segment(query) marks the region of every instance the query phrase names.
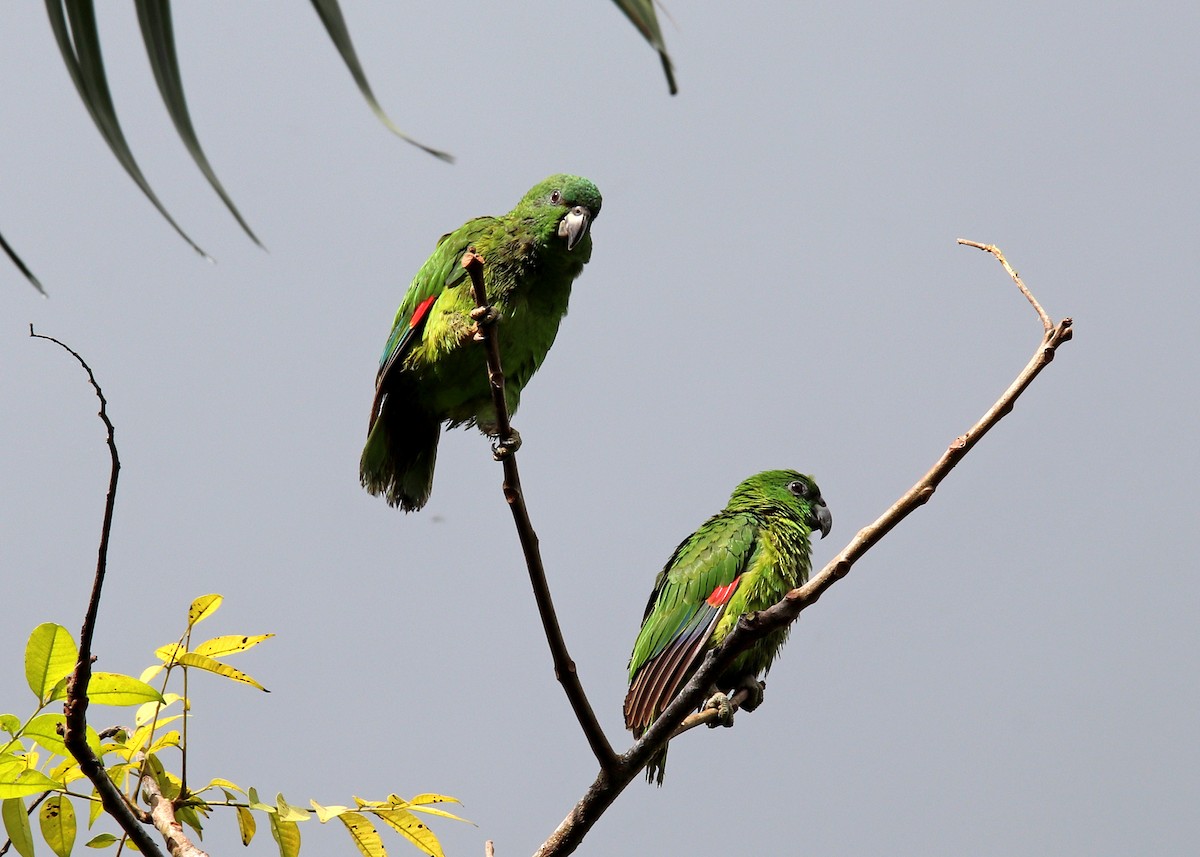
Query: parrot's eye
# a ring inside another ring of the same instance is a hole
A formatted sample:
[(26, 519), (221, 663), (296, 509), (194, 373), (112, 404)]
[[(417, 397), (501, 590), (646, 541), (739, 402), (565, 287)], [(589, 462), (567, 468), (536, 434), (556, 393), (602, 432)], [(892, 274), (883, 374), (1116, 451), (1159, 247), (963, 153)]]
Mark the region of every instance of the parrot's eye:
[(808, 488), (807, 484), (799, 480), (795, 480), (788, 484), (788, 490), (797, 496), (802, 497), (806, 497), (808, 493)]
[(559, 204), (562, 200), (562, 195), (560, 190), (554, 190), (551, 195), (550, 199), (553, 204)]

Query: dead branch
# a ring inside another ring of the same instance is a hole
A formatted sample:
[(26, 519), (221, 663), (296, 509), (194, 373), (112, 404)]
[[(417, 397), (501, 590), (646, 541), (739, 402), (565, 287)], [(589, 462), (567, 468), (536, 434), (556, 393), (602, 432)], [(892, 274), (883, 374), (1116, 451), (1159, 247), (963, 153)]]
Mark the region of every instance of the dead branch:
[(147, 772), (141, 779), (142, 795), (150, 807), (150, 815), (153, 824), (163, 838), (172, 857), (210, 857), (207, 853), (194, 845), (183, 831), (182, 824), (177, 820), (172, 802), (164, 797), (155, 778)]
[(94, 785), (106, 812), (113, 817), (134, 843), (142, 854), (164, 857), (143, 824), (150, 821), (149, 815), (129, 802), (108, 776), (103, 763), (86, 742), (86, 712), (88, 704), (87, 691), (91, 676), (92, 655), (91, 647), (106, 568), (108, 547), (113, 517), (120, 462), (114, 437), (115, 429), (107, 414), (107, 402), (91, 368), (77, 352), (55, 338), (36, 334), (31, 324), (30, 336), (55, 343), (72, 355), (84, 369), (100, 403), (99, 416), (106, 429), (111, 468), (96, 569), (91, 594), (80, 635), (78, 658), (74, 670), (67, 683), (67, 697), (64, 704), (65, 726), (63, 738), (67, 749), (78, 762), (82, 772)]
[(615, 764), (616, 756), (592, 709), (580, 682), (574, 661), (570, 657), (556, 615), (540, 553), (538, 538), (532, 526), (524, 500), (514, 450), (503, 447), (513, 435), (504, 390), (504, 377), (499, 352), (497, 337), (493, 335), (495, 320), (487, 321), (488, 302), (483, 279), (484, 259), (471, 249), (462, 257), (462, 264), (470, 276), (477, 308), (477, 338), (485, 348), (500, 447), (497, 456), (502, 463), (504, 476), (503, 492), (512, 514), (526, 562), (533, 591), (551, 653), (556, 678), (560, 682), (592, 750), (603, 769)]
[(723, 643), (709, 652), (699, 670), (638, 741), (609, 768), (603, 767), (593, 784), (537, 852), (534, 857), (560, 857), (573, 853), (589, 830), (646, 763), (653, 752), (680, 731), (686, 717), (690, 727), (703, 722), (703, 714), (690, 719), (718, 674), (738, 655), (768, 633), (791, 624), (837, 580), (845, 576), (856, 561), (914, 510), (927, 503), (940, 483), (985, 434), (1009, 412), (1020, 395), (1054, 357), (1058, 346), (1072, 338), (1072, 320), (1066, 317), (1055, 326), (996, 246), (961, 240), (961, 244), (981, 249), (995, 256), (1032, 305), (1043, 323), (1044, 335), (1031, 359), (1001, 396), (974, 425), (953, 441), (935, 465), (873, 523), (861, 529), (846, 547), (804, 585), (788, 592), (782, 600), (767, 610), (742, 617)]

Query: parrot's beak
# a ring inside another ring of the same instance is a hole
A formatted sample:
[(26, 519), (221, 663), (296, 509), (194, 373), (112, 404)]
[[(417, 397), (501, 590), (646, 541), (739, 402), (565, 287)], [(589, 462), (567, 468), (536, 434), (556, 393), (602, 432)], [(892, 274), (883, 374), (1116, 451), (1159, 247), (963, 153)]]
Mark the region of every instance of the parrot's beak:
[(592, 217), (590, 210), (586, 206), (578, 205), (566, 214), (559, 223), (558, 236), (567, 238), (567, 247), (568, 251), (572, 250), (587, 233)]
[(826, 537), (830, 532), (832, 525), (832, 517), (828, 508), (823, 501), (819, 500), (813, 509), (816, 521), (816, 527), (821, 533), (822, 538)]

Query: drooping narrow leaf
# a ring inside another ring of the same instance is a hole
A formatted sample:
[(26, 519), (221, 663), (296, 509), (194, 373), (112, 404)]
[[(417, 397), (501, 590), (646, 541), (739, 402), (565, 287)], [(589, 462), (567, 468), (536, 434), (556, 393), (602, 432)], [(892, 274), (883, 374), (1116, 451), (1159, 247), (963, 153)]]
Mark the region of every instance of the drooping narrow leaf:
[(13, 846), (21, 857), (34, 857), (34, 846), (27, 811), (24, 801), (19, 798), (8, 798), (3, 801), (1, 810), (5, 831)]
[(135, 0), (139, 23), (155, 79), (167, 110), (182, 141), (203, 174), (248, 236), (259, 246), (264, 246), (244, 219), (218, 179), (199, 143), (186, 103), (174, 40), (169, 0)]
[(178, 664), (208, 671), (236, 681), (248, 684), (266, 692), (266, 688), (247, 674), (217, 660), (190, 652), (186, 652), (177, 659)]
[(448, 802), (459, 804), (458, 800), (450, 796), (432, 793), (424, 793), (416, 796), (410, 800), (406, 800), (395, 794), (389, 794), (388, 799), (389, 806), (438, 816), (474, 825), (474, 823), (447, 811), (434, 808), (428, 805)]
[(386, 852), (383, 845), (382, 840), (374, 826), (362, 814), (355, 812), (345, 812), (338, 816), (346, 827), (354, 843), (362, 854), (366, 857), (386, 857)]
[(276, 635), (272, 633), (257, 635), (227, 635), (218, 637), (205, 641), (194, 647), (192, 651), (200, 655), (216, 658), (245, 651)]
[(39, 811), (39, 823), (41, 832), (47, 844), (58, 857), (70, 857), (76, 835), (76, 826), (75, 813), (70, 800), (61, 795), (55, 794), (48, 798), (42, 805)]
[(47, 294), (37, 278), (25, 264), (0, 233), (0, 247), (18, 269), (43, 296)]
[(616, 4), (654, 49), (658, 52), (671, 95), (676, 95), (678, 91), (673, 72), (673, 64), (667, 52), (654, 7), (654, 0), (613, 0)]
[(379, 120), (391, 131), (405, 141), (444, 161), (453, 162), (453, 155), (430, 147), (417, 141), (399, 129), (385, 113), (375, 97), (359, 61), (337, 0), (312, 0), (313, 6), (366, 101)]
[(244, 805), (235, 807), (240, 837), (244, 846), (248, 846), (252, 840), (256, 832), (256, 822), (251, 812)]
[(51, 26), (69, 74), (97, 128), (124, 169), (159, 212), (183, 239), (206, 260), (212, 260), (181, 228), (167, 211), (150, 186), (133, 156), (117, 118), (108, 85), (96, 25), (93, 0), (45, 0)]
[(28, 685), (41, 702), (46, 700), (59, 682), (73, 670), (78, 656), (78, 650), (69, 632), (59, 624), (45, 623), (35, 628), (28, 640), (25, 652), (25, 672)]
[(445, 857), (437, 838), (429, 828), (418, 818), (407, 810), (401, 809), (386, 810), (378, 809), (372, 811), (419, 849), (432, 857)]
[(298, 857), (301, 844), (299, 826), (294, 822), (280, 821), (274, 812), (268, 816), (271, 832), (279, 847), (281, 857)]

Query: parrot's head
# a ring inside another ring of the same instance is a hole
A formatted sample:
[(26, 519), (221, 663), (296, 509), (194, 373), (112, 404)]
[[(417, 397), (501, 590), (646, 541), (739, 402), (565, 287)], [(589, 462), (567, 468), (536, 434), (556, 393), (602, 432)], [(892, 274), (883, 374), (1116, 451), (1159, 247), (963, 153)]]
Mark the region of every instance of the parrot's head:
[(602, 197), (594, 184), (586, 178), (567, 174), (558, 174), (545, 179), (529, 191), (520, 206), (530, 209), (536, 219), (553, 228), (556, 235), (566, 240), (567, 251), (573, 250), (588, 236), (591, 224), (598, 215), (602, 204)]
[(793, 470), (777, 470), (764, 472), (746, 479), (735, 490), (729, 506), (742, 505), (752, 507), (767, 504), (779, 508), (804, 522), (811, 532), (820, 532), (823, 539), (830, 532), (832, 524), (831, 514), (823, 499), (819, 488), (812, 477)]

